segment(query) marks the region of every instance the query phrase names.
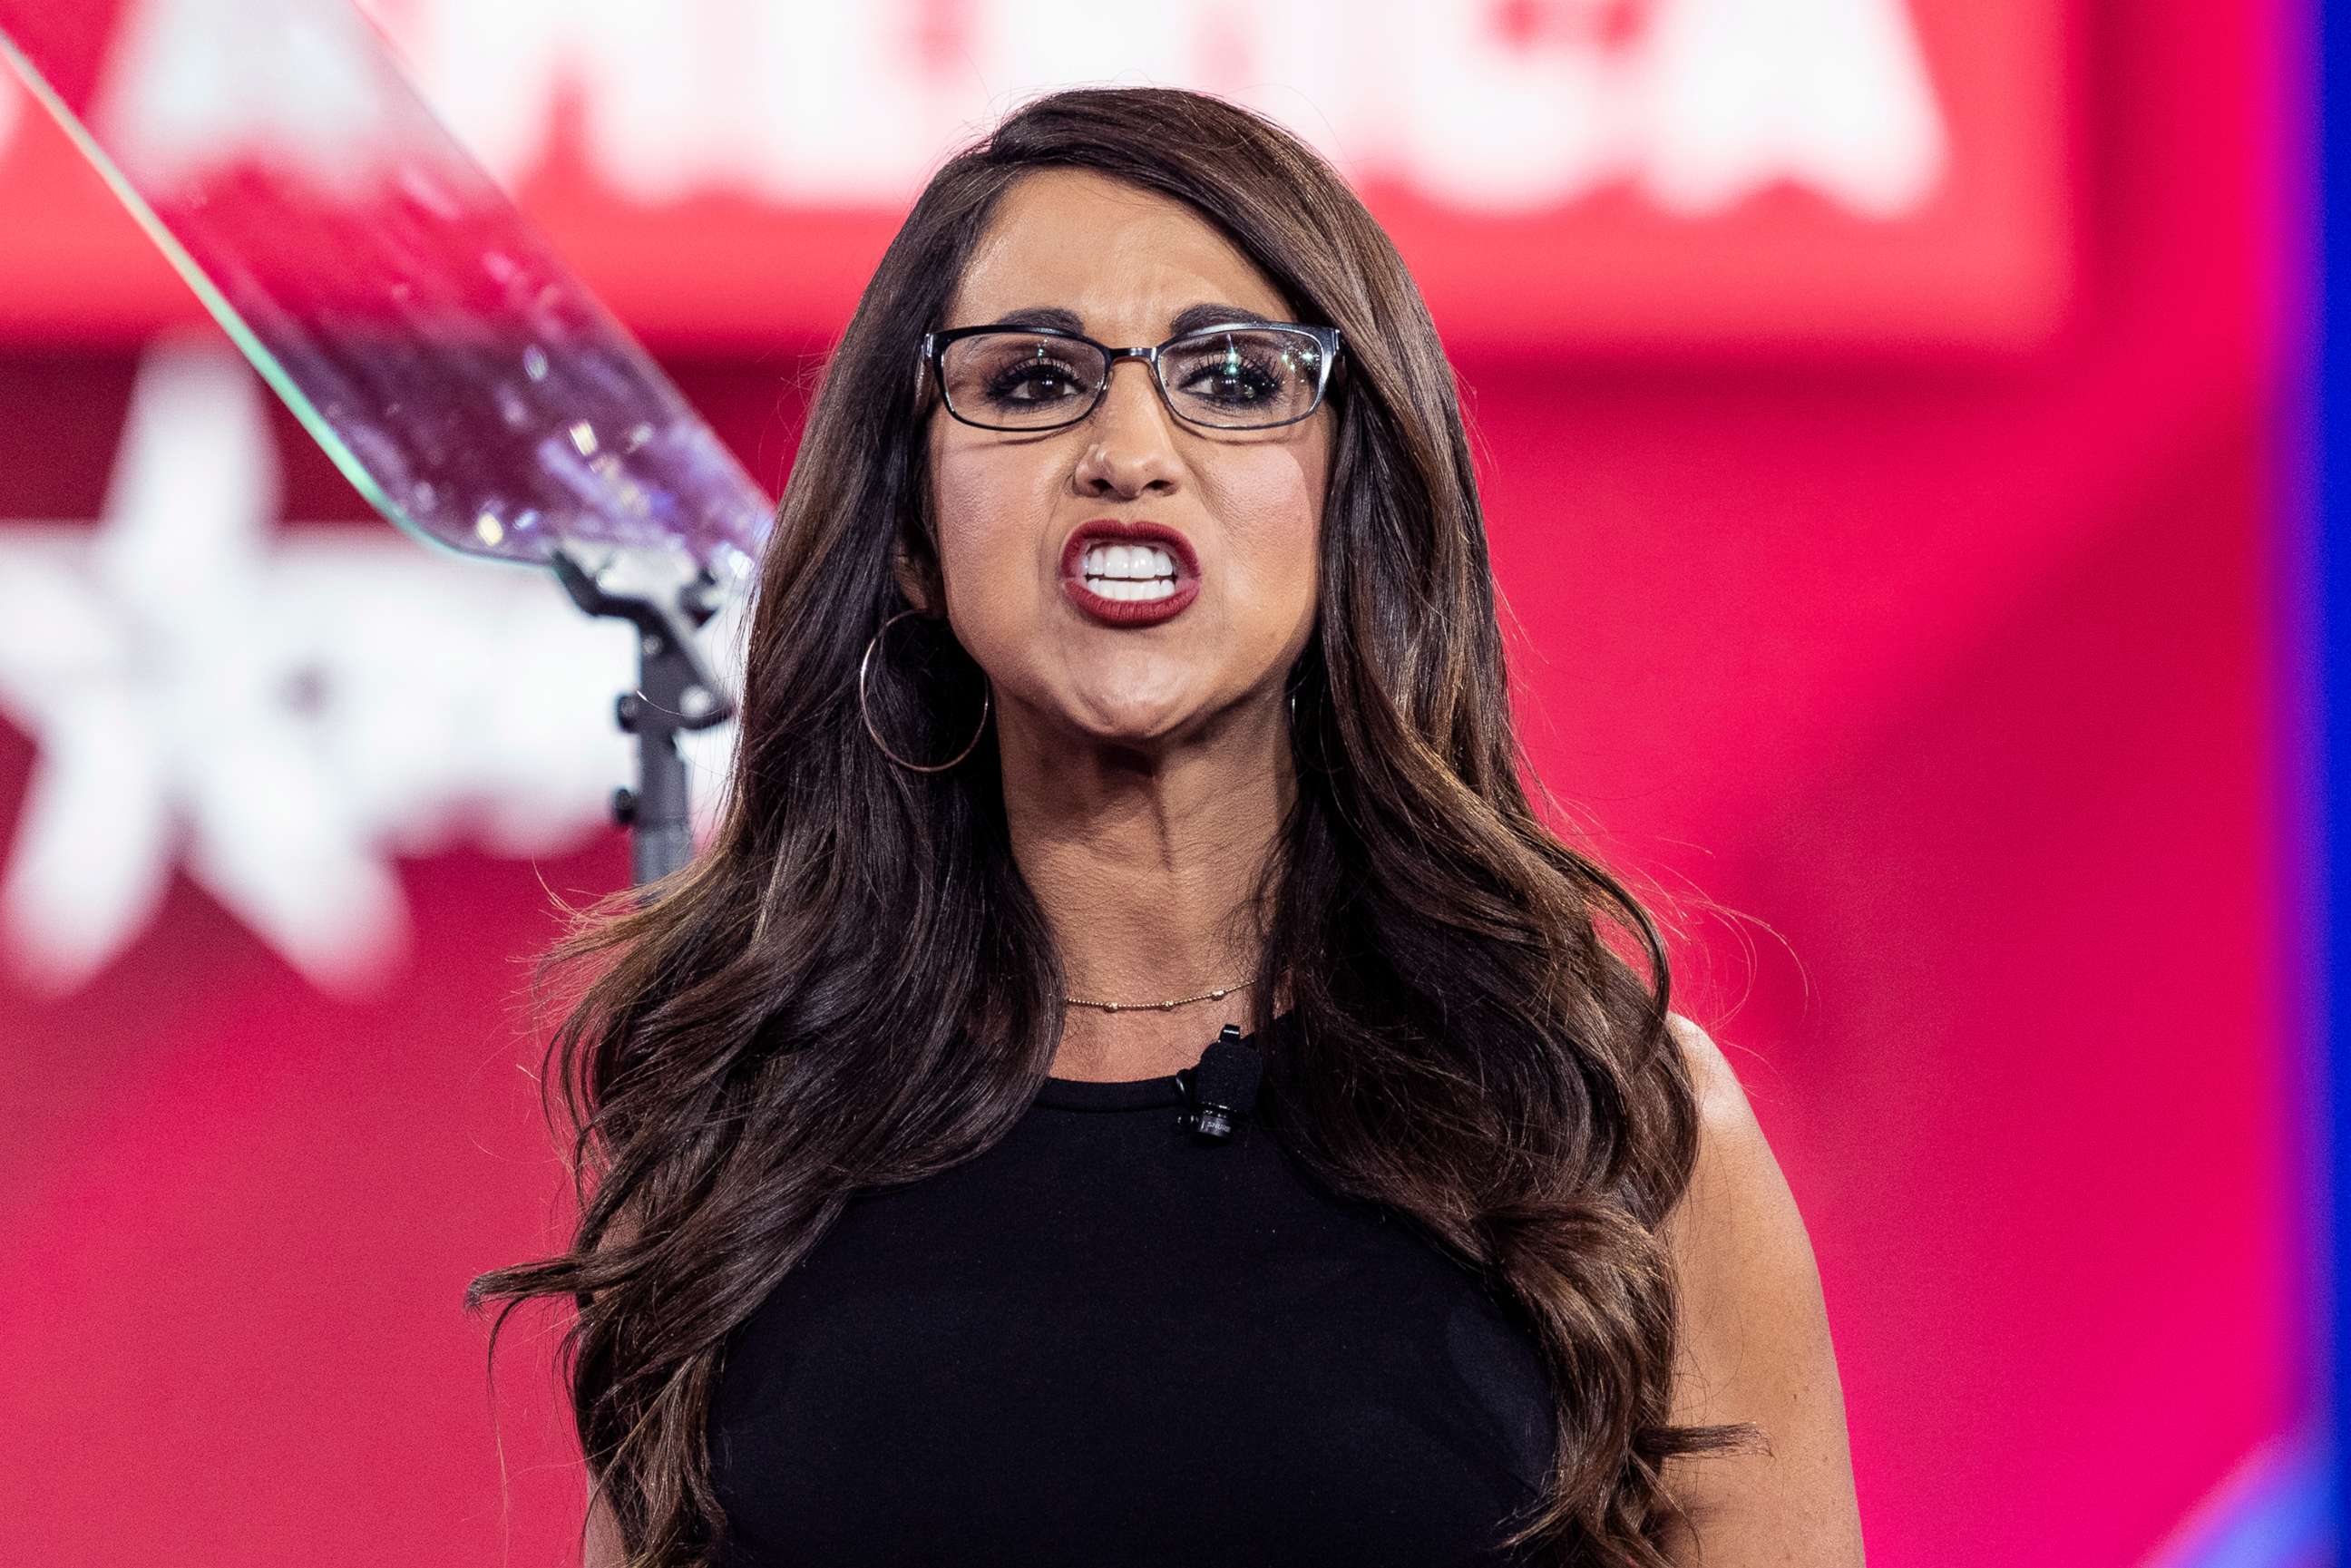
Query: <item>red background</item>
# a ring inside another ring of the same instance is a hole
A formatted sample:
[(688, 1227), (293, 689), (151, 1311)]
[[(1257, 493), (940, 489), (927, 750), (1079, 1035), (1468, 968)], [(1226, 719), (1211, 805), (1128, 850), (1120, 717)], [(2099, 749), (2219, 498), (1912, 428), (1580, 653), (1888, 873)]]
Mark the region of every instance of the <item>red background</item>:
[[(2306, 1408), (2284, 859), (2279, 504), (2280, 84), (2274, 8), (2145, 0), (2074, 16), (2069, 303), (2045, 340), (1946, 352), (1740, 353), (1740, 335), (1555, 351), (1462, 345), (1501, 585), (1518, 622), (1524, 722), (1551, 786), (1679, 911), (1687, 1009), (1729, 1048), (1808, 1218), (1839, 1348), (1872, 1563), (2137, 1564)], [(184, 880), (139, 943), (87, 988), (58, 999), (0, 990), (0, 1478), (14, 1558), (71, 1563), (564, 1561), (579, 1502), (565, 1425), (547, 1389), (548, 1319), (522, 1321), (502, 1354), (495, 1449), (478, 1324), (457, 1311), (468, 1278), (549, 1246), (559, 1224), (560, 1170), (538, 1124), (516, 1000), (528, 954), (554, 929), (540, 881), (575, 894), (623, 880), (624, 847), (611, 839), (538, 866), (457, 852), (402, 865), (417, 934), (409, 973), (375, 1000), (323, 998)], [(123, 348), (46, 340), (0, 353), (0, 517), (95, 517), (132, 367)], [(801, 340), (670, 358), (680, 382), (764, 483), (778, 484), (792, 444)], [(288, 516), (359, 517), (359, 503), (284, 420)], [(36, 761), (32, 738), (0, 726), (0, 831)]]

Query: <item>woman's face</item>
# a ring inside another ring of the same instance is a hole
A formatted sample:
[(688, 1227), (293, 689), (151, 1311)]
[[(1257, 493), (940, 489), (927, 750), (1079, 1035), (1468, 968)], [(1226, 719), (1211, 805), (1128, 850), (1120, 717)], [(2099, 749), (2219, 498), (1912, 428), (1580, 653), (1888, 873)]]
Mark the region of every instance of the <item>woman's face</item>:
[[(1142, 361), (1119, 361), (1101, 402), (1082, 422), (1040, 433), (999, 433), (963, 423), (935, 402), (926, 437), (947, 612), (957, 639), (990, 676), (1006, 741), (1089, 738), (1160, 750), (1252, 704), (1279, 704), (1282, 678), (1311, 636), (1317, 597), (1318, 538), (1332, 445), (1330, 402), (1295, 423), (1260, 431), (1211, 431), (1176, 419)], [(1087, 171), (1048, 170), (1025, 174), (1005, 192), (951, 303), (946, 327), (996, 323), (1026, 309), (1054, 307), (1077, 316), (1076, 329), (1113, 348), (1159, 343), (1173, 334), (1176, 317), (1200, 305), (1234, 307), (1272, 321), (1295, 320), (1290, 304), (1226, 238), (1182, 203)], [(1155, 524), (1180, 536), (1144, 554), (1131, 544), (1103, 554), (1090, 541), (1104, 521)], [(1166, 586), (1105, 584), (1103, 573), (1156, 576), (1173, 566), (1181, 609), (1166, 617), (1140, 601)], [(1117, 612), (1086, 587), (1090, 568), (1094, 588), (1137, 609)]]

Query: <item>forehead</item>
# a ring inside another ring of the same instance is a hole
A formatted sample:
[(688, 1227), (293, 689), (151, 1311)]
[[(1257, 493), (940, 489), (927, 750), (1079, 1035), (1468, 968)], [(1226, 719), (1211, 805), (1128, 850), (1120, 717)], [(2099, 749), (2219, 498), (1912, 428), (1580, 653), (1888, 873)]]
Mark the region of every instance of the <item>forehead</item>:
[(1088, 334), (1116, 344), (1151, 342), (1172, 333), (1178, 315), (1201, 303), (1233, 306), (1271, 320), (1290, 319), (1290, 305), (1264, 275), (1230, 240), (1193, 209), (1176, 199), (1088, 171), (1046, 170), (1026, 173), (1005, 190), (967, 265), (946, 319), (948, 327), (985, 323), (1043, 307), (1074, 311)]

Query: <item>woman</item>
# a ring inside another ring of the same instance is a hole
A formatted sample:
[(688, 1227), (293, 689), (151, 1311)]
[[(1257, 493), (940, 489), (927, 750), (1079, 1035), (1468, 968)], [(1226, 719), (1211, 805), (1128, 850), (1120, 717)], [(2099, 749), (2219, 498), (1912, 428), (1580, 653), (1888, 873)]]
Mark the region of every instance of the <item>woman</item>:
[[(757, 591), (736, 773), (714, 841), (648, 904), (615, 898), (554, 956), (602, 961), (555, 1040), (578, 1131), (583, 1218), (569, 1253), (477, 1281), (474, 1300), (573, 1293), (572, 1395), (596, 1489), (590, 1560), (617, 1563), (1084, 1563), (1859, 1564), (1839, 1388), (1812, 1259), (1789, 1193), (1719, 1052), (1668, 1009), (1665, 954), (1635, 901), (1540, 824), (1520, 788), (1482, 523), (1455, 385), (1423, 301), (1385, 235), (1330, 168), (1281, 130), (1217, 99), (1165, 89), (1064, 91), (1029, 103), (933, 178), (866, 288), (817, 396)], [(1217, 1062), (1262, 1077), (1225, 1095), (1238, 1124), (1222, 1142), (1175, 1124)]]

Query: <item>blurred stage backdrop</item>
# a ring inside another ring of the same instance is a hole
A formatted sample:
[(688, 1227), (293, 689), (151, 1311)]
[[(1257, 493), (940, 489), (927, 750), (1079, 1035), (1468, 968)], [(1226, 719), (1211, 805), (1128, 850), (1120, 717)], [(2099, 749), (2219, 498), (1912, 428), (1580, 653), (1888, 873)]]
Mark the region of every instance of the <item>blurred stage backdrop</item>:
[[(909, 199), (950, 147), (1033, 89), (1078, 80), (1192, 84), (1264, 108), (1326, 150), (1356, 180), (1416, 268), (1468, 389), (1533, 759), (1606, 853), (1674, 902), (1685, 1007), (1729, 1047), (1809, 1219), (1840, 1350), (1870, 1560), (1880, 1568), (2315, 1563), (2324, 1549), (2314, 1402), (2299, 685), (2305, 662), (2289, 459), (2293, 118), (2283, 0), (1267, 0), (1109, 6), (1079, 1), (389, 0), (372, 8), (443, 114), (651, 347), (763, 485), (781, 487), (817, 365)], [(581, 622), (549, 579), (433, 556), (375, 519), (210, 323), (43, 112), (0, 78), (0, 1510), (12, 1561), (65, 1565), (564, 1563), (580, 1503), (567, 1420), (544, 1370), (553, 1319), (517, 1317), (491, 1405), (467, 1280), (553, 1244), (566, 1215), (560, 1168), (539, 1125), (521, 990), (551, 909), (626, 879), (605, 800), (629, 767), (609, 706), (632, 673), (627, 632)], [(242, 88), (287, 0), (132, 0), (152, 11), (154, 130), (194, 140), (330, 111)]]

